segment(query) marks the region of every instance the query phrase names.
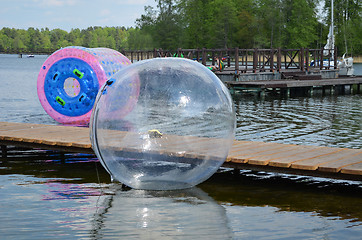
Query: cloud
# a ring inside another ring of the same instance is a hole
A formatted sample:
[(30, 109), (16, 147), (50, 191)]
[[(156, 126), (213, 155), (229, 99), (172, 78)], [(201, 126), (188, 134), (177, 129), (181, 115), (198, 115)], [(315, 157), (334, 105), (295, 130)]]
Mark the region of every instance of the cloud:
[(109, 16), (111, 13), (112, 12), (108, 9), (104, 9), (100, 11), (100, 16)]
[(43, 6), (54, 7), (72, 6), (78, 2), (80, 1), (74, 0), (32, 0), (39, 5)]
[[(144, 11), (144, 5), (156, 5), (155, 0), (18, 0), (14, 1), (5, 1), (0, 9), (0, 27), (12, 27), (26, 29), (29, 27), (43, 28), (47, 27), (50, 29), (60, 28), (69, 32), (72, 28), (86, 28), (90, 26), (121, 26), (130, 27), (135, 25), (135, 21)], [(18, 14), (13, 14), (15, 12)]]
[[(154, 0), (120, 0), (122, 1), (116, 0), (108, 0), (108, 2), (112, 4), (123, 5), (139, 6), (143, 6), (148, 5), (151, 3), (151, 4), (155, 2)], [(104, 0), (102, 1), (107, 1), (105, 0)]]
[(126, 0), (121, 2), (129, 5), (144, 5), (148, 2), (150, 1), (144, 0)]

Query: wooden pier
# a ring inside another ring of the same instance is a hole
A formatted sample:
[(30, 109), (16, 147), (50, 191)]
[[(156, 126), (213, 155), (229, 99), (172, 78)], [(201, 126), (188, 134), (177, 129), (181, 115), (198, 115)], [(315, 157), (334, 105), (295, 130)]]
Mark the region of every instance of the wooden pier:
[[(252, 49), (231, 48), (219, 49), (183, 49), (179, 48), (175, 50), (154, 49), (150, 50), (122, 51), (132, 62), (147, 59), (162, 57), (181, 57), (191, 59), (199, 62), (206, 66), (215, 65), (217, 57), (224, 62), (225, 69), (214, 71), (218, 78), (227, 85), (231, 92), (257, 92), (260, 96), (267, 92), (271, 92), (289, 96), (300, 95), (311, 95), (312, 90), (318, 88), (322, 89), (322, 94), (328, 93), (339, 93), (343, 94), (352, 89), (356, 89), (350, 92), (359, 94), (362, 82), (362, 76), (353, 77), (339, 76), (337, 56), (337, 49), (310, 49), (306, 48), (294, 49), (260, 49), (256, 48)], [(330, 53), (326, 57), (324, 54), (326, 51)]]
[(258, 92), (259, 95), (264, 93), (268, 91), (271, 92), (278, 92), (284, 95), (288, 96), (292, 96), (295, 92), (299, 93), (303, 93), (305, 95), (312, 95), (312, 91), (315, 89), (320, 89), (324, 95), (327, 91), (337, 93), (344, 94), (348, 92), (355, 94), (360, 94), (361, 92), (362, 76), (357, 76), (355, 77), (343, 77), (331, 79), (315, 79), (311, 78), (306, 80), (300, 79), (287, 79), (273, 80), (251, 81), (229, 81), (225, 82), (225, 83), (232, 93), (236, 91), (253, 91)]
[[(362, 180), (362, 149), (331, 148), (327, 147), (307, 146), (272, 143), (245, 141), (235, 141), (224, 164), (225, 167), (231, 167), (237, 169), (261, 169), (267, 171), (274, 171), (316, 176), (321, 176), (346, 179)], [(2, 160), (7, 160), (7, 146), (16, 146), (30, 148), (56, 150), (68, 152), (87, 153), (94, 154), (90, 141), (88, 128), (65, 126), (36, 124), (0, 122), (0, 144), (2, 151)], [(202, 158), (202, 153), (193, 152), (191, 153), (184, 153), (182, 157), (179, 152), (177, 157), (193, 158)], [(137, 145), (128, 142), (128, 146), (118, 146), (123, 151), (128, 151), (133, 152), (137, 151)], [(193, 145), (194, 149), (200, 148), (202, 152), (202, 146), (205, 146), (205, 138), (198, 143), (196, 140)], [(173, 149), (161, 149), (158, 154), (172, 154)]]
[[(166, 50), (160, 49), (127, 51), (123, 50), (122, 53), (129, 58), (131, 62), (160, 57), (181, 57), (194, 60), (206, 65), (210, 64), (215, 65), (216, 58), (222, 59), (228, 69), (236, 74), (242, 73), (275, 72), (279, 72), (283, 70), (291, 70), (295, 69), (308, 72), (314, 69), (324, 70), (337, 69), (337, 49), (310, 49), (306, 48), (294, 49), (283, 49), (279, 48), (265, 49), (260, 49), (256, 48), (250, 49), (244, 49), (236, 47), (237, 48), (211, 49), (204, 48), (198, 49), (183, 49), (179, 48), (175, 50)], [(326, 51), (330, 53), (326, 57), (324, 54)], [(324, 61), (329, 63), (327, 64), (319, 64)]]

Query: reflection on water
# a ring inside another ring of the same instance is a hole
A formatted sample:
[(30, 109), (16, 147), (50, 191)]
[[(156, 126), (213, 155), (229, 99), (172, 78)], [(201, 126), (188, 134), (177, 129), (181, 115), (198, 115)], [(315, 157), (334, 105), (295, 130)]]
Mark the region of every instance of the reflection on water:
[(218, 204), (204, 192), (198, 188), (194, 188), (186, 190), (170, 191), (153, 191), (133, 190), (125, 191), (121, 189), (119, 185), (112, 184), (108, 190), (112, 190), (112, 195), (107, 195), (99, 202), (102, 209), (95, 214), (94, 227), (92, 238), (98, 239), (102, 237), (120, 236), (129, 239), (173, 239), (177, 238), (188, 239), (206, 239), (212, 237), (214, 239), (229, 239), (233, 236), (231, 230), (228, 226), (225, 210), (222, 206)]
[[(45, 238), (54, 239), (84, 238), (99, 239), (119, 238), (134, 239), (193, 239), (197, 238), (206, 239), (230, 239), (233, 235), (228, 225), (225, 208), (216, 202), (203, 191), (198, 188), (176, 191), (150, 191), (123, 189), (121, 185), (107, 182), (100, 185), (90, 182), (88, 176), (90, 168), (95, 167), (94, 163), (87, 163), (79, 164), (73, 163), (60, 164), (47, 162), (48, 171), (35, 171), (36, 167), (45, 170), (40, 163), (35, 164), (23, 163), (10, 163), (4, 164), (0, 171), (1, 200), (0, 213), (5, 223), (0, 225), (0, 229), (5, 238), (16, 236), (16, 239), (26, 239), (30, 236), (34, 239), (41, 239)], [(78, 169), (77, 178), (61, 178), (68, 168)], [(101, 167), (99, 172), (101, 179), (108, 179), (107, 175)], [(33, 172), (36, 176), (27, 175)]]
[[(242, 174), (220, 173), (206, 184), (200, 185), (201, 189), (208, 193), (217, 201), (227, 205), (227, 215), (231, 228), (239, 233), (238, 240), (241, 235), (247, 239), (291, 239), (359, 239), (362, 228), (362, 208), (361, 204), (362, 190), (361, 182), (349, 182), (337, 180), (268, 173), (248, 171), (243, 171)], [(232, 183), (228, 186), (225, 182)]]
[(335, 180), (247, 171), (242, 171), (238, 174), (228, 171), (221, 171), (207, 181), (195, 188), (179, 191), (147, 191), (124, 188), (118, 184), (109, 182), (109, 176), (97, 161), (78, 163), (66, 158), (63, 163), (56, 161), (21, 161), (2, 163), (0, 170), (0, 194), (1, 198), (0, 213), (2, 220), (0, 230), (5, 239), (13, 237), (17, 239), (51, 239), (105, 239), (118, 238), (135, 239), (250, 239), (291, 239), (359, 239), (362, 233), (362, 207), (361, 203), (362, 191), (361, 182)]

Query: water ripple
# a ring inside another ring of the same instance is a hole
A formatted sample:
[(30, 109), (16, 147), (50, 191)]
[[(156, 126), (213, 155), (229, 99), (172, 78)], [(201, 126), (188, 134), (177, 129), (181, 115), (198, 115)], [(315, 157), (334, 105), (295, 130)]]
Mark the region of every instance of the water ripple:
[(304, 98), (276, 99), (267, 99), (263, 100), (250, 98), (250, 96), (239, 96), (235, 101), (237, 117), (237, 124), (236, 139), (241, 140), (275, 142), (293, 144), (313, 145), (333, 147), (344, 147), (360, 149), (362, 144), (361, 115), (362, 96), (358, 95), (347, 95), (343, 96), (335, 96)]

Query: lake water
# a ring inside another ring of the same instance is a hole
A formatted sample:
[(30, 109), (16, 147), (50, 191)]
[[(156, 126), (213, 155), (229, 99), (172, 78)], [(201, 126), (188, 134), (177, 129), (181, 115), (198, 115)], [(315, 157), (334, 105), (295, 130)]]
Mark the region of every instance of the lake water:
[[(238, 175), (231, 171), (222, 170), (207, 181), (194, 188), (181, 191), (143, 191), (124, 188), (119, 184), (111, 183), (107, 174), (94, 156), (82, 154), (67, 154), (63, 156), (56, 152), (31, 150), (7, 162), (0, 163), (0, 231), (2, 239), (197, 239), (360, 239), (362, 234), (362, 189), (360, 181), (348, 181), (243, 170)], [(324, 96), (316, 94), (312, 97), (284, 98), (269, 96), (261, 99), (253, 95), (234, 96), (237, 113), (237, 129), (236, 138), (240, 140), (273, 142), (361, 149), (362, 143), (362, 95), (328, 95)], [(0, 121), (58, 124), (43, 111), (38, 100), (36, 90), (36, 79), (40, 68), (47, 56), (37, 56), (33, 58), (19, 58), (15, 55), (0, 55)], [(362, 75), (362, 64), (356, 64), (355, 74)]]

